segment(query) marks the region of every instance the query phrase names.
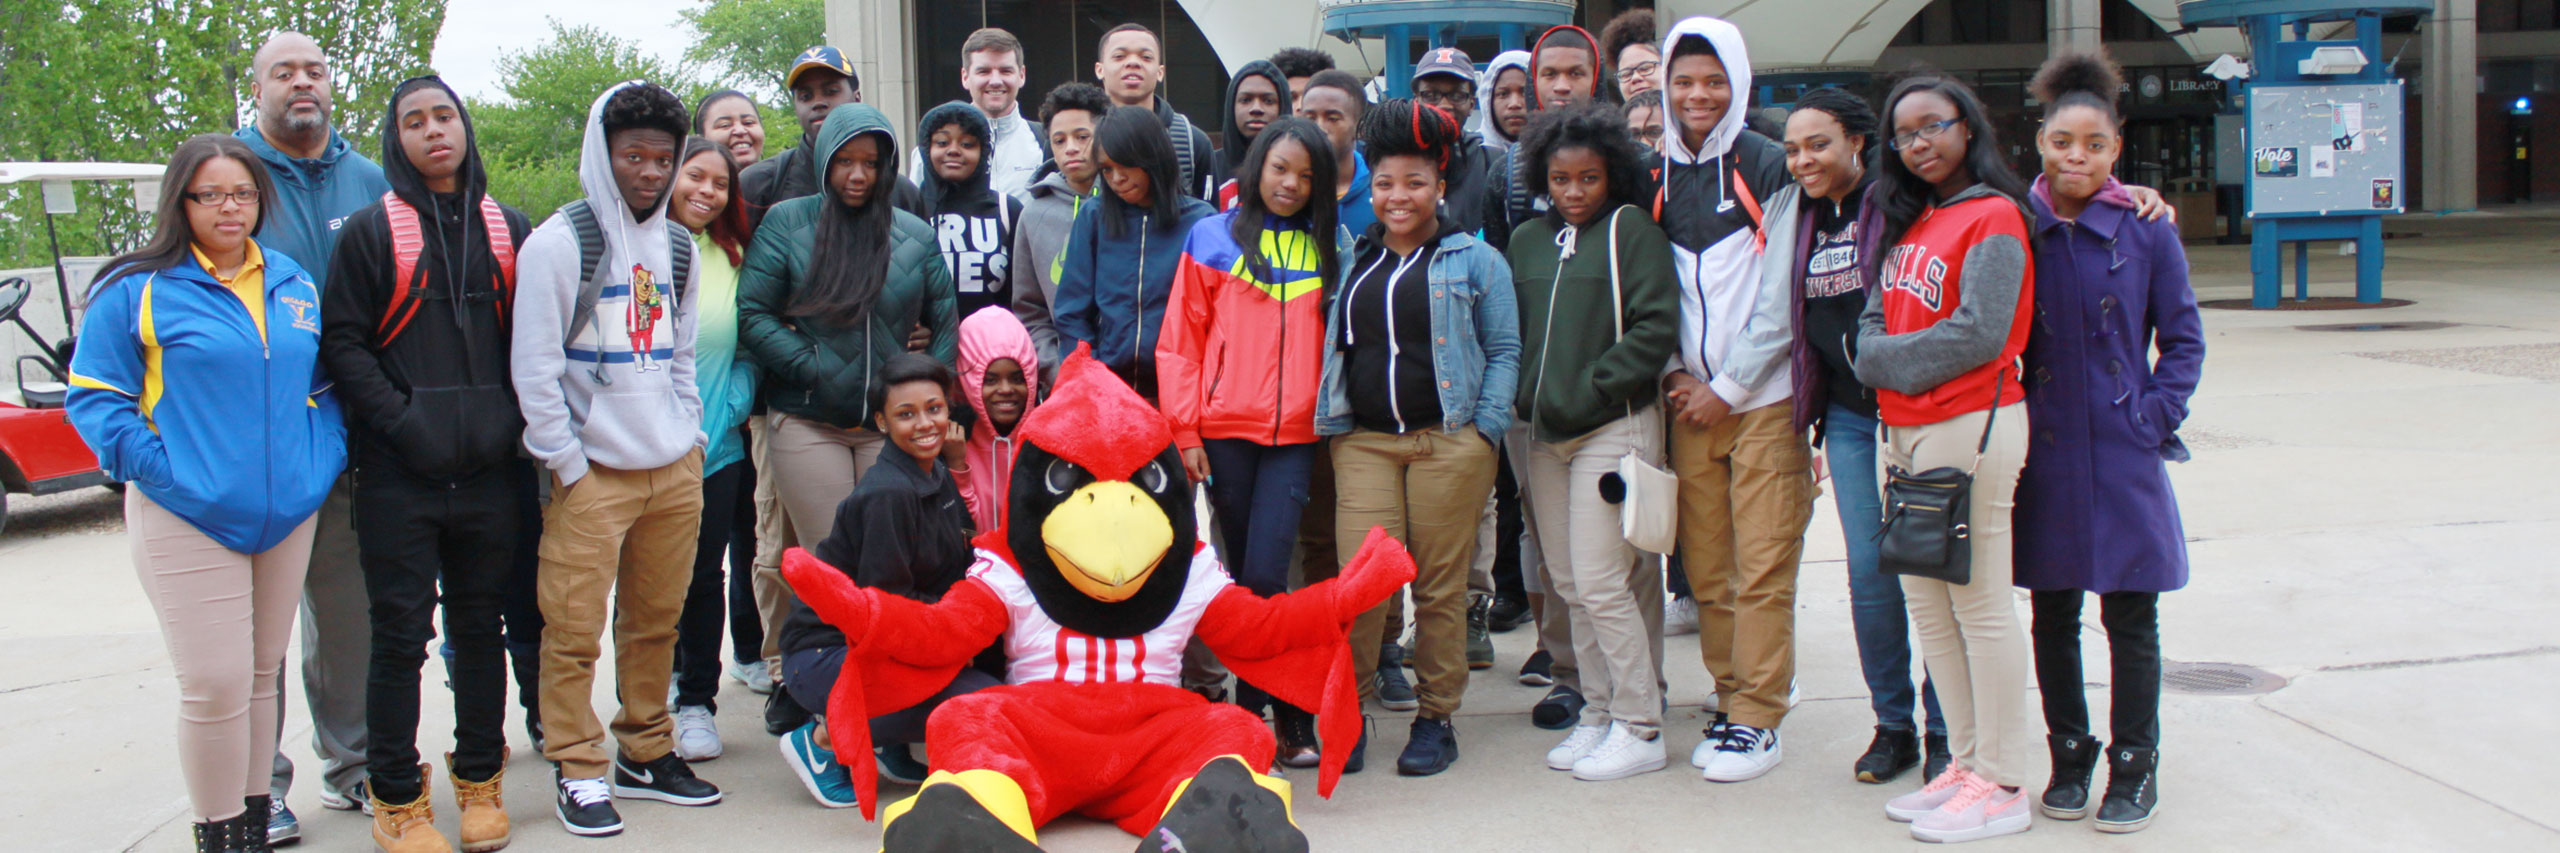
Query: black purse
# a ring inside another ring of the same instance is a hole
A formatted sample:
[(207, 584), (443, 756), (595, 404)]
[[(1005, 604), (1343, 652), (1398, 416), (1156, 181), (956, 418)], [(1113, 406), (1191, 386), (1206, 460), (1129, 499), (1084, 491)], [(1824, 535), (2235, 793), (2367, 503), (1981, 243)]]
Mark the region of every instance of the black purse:
[(2008, 374), (2004, 367), (1995, 381), (1994, 401), (1971, 468), (1940, 467), (1914, 474), (1889, 465), (1882, 495), (1886, 513), (1879, 535), (1879, 568), (1886, 573), (1933, 579), (1956, 585), (1968, 584), (1971, 580), (1969, 510), (1971, 486), (1988, 443)]

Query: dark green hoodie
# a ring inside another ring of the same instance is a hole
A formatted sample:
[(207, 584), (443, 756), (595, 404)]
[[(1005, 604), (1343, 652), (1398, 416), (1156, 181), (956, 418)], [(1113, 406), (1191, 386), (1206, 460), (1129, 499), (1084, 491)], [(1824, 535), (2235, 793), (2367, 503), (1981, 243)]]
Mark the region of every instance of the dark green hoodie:
[[(1516, 417), (1532, 425), (1536, 441), (1563, 441), (1579, 436), (1656, 402), (1660, 379), (1677, 346), (1679, 331), (1677, 277), (1666, 236), (1640, 208), (1622, 205), (1584, 229), (1573, 228), (1552, 212), (1519, 226), (1510, 242), (1509, 256), (1522, 324), (1521, 372)], [(1613, 300), (1610, 235), (1615, 221), (1617, 278), (1622, 300)], [(1613, 306), (1622, 301), (1623, 334), (1612, 317)], [(1565, 231), (1569, 257), (1558, 238)]]
[(910, 212), (892, 209), (886, 276), (881, 292), (858, 327), (839, 326), (818, 317), (791, 314), (790, 309), (807, 283), (824, 206), (842, 203), (825, 185), (826, 165), (843, 145), (863, 134), (878, 134), (883, 156), (870, 205), (891, 206), (900, 152), (884, 116), (868, 105), (853, 104), (833, 109), (821, 128), (809, 159), (822, 192), (774, 204), (758, 228), (739, 280), (741, 343), (767, 377), (761, 399), (772, 409), (845, 428), (870, 427), (869, 390), (879, 368), (904, 349), (909, 330), (920, 323), (934, 332), (927, 353), (947, 363), (956, 360), (957, 322), (954, 285), (930, 227)]

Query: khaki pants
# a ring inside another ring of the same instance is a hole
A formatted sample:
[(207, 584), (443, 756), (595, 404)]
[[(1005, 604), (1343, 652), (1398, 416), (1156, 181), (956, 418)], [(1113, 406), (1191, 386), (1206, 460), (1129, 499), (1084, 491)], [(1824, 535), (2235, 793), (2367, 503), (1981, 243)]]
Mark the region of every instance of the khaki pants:
[(825, 539), (831, 533), (838, 505), (852, 493), (861, 477), (876, 462), (887, 443), (885, 435), (870, 429), (843, 429), (819, 421), (775, 412), (770, 434), (773, 444), (770, 460), (780, 502), (787, 513), (795, 544), (806, 549)]
[(540, 707), (546, 731), (545, 758), (559, 764), (565, 778), (601, 778), (611, 759), (604, 747), (605, 732), (592, 707), (594, 671), (609, 607), (613, 618), (619, 710), (611, 729), (621, 751), (635, 761), (653, 761), (670, 751), (672, 725), (666, 703), (678, 622), (690, 582), (702, 508), (702, 451), (697, 448), (675, 463), (642, 472), (593, 466), (579, 482), (563, 486), (554, 478), (554, 500), (545, 512), (537, 594), (546, 625), (543, 633)]
[(770, 675), (778, 681), (781, 675), (781, 653), (779, 645), (783, 624), (789, 612), (789, 590), (779, 569), (784, 552), (796, 542), (787, 512), (781, 504), (777, 484), (777, 469), (772, 463), (774, 439), (769, 415), (748, 418), (751, 441), (750, 458), (757, 475), (755, 494), (757, 550), (753, 557), (752, 580), (758, 616), (763, 625), (763, 643), (760, 653)]
[(1792, 407), (1783, 400), (1700, 428), (1671, 422), (1671, 463), (1679, 481), (1679, 544), (1687, 577), (1698, 602), (1701, 656), (1725, 712), (1734, 723), (1765, 729), (1778, 727), (1788, 711), (1787, 694), (1794, 677), (1794, 609), (1798, 568), (1814, 496), (1807, 440), (1794, 428)]
[[(2036, 757), (2030, 735), (2026, 687), (2030, 656), (2013, 597), (2012, 520), (2015, 487), (2027, 453), (2030, 428), (2025, 405), (2014, 404), (2001, 408), (1974, 478), (1969, 503), (1971, 579), (1962, 586), (1905, 576), (1900, 581), (1947, 724), (1952, 758), (1987, 779), (2003, 786), (2027, 785)], [(1882, 464), (1909, 471), (1972, 466), (1988, 412), (1977, 412), (1918, 427), (1889, 427), (1879, 449)]]
[[(1527, 518), (1521, 541), (1512, 545), (1522, 549), (1523, 585), (1527, 594), (1544, 597), (1547, 603), (1536, 613), (1539, 649), (1549, 653), (1554, 684), (1582, 692), (1579, 663), (1575, 653), (1568, 611), (1548, 577), (1548, 567), (1534, 518)], [(1636, 591), (1639, 609), (1644, 612), (1656, 687), (1667, 693), (1667, 680), (1662, 669), (1664, 636), (1664, 595), (1661, 558), (1642, 554), (1630, 567), (1629, 583)], [(1534, 438), (1524, 422), (1515, 422), (1505, 443), (1505, 450), (1511, 457), (1515, 473), (1527, 471), (1527, 450)], [(1524, 516), (1531, 512), (1525, 493), (1530, 489), (1523, 474)]]
[(230, 550), (147, 497), (140, 487), (128, 487), (124, 496), (128, 546), (136, 570), (167, 643), (180, 690), (177, 757), (196, 821), (226, 820), (243, 813), (244, 798), (268, 793), (271, 756), (275, 754), (282, 708), (282, 672), (317, 526), (309, 517), (272, 548), (254, 555)]
[[(1598, 484), (1602, 476), (1616, 473), (1620, 459), (1630, 453), (1658, 465), (1664, 453), (1660, 410), (1650, 407), (1575, 438), (1559, 442), (1533, 441), (1525, 448), (1525, 474), (1530, 517), (1545, 557), (1549, 610), (1565, 609), (1586, 706), (1579, 724), (1594, 726), (1620, 722), (1640, 736), (1657, 733), (1662, 715), (1658, 636), (1662, 582), (1659, 557), (1639, 552), (1622, 537), (1619, 507), (1603, 500)], [(1643, 603), (1650, 589), (1652, 605)]]
[[(1468, 677), (1465, 655), (1468, 579), (1477, 546), (1477, 522), (1495, 481), (1494, 447), (1470, 425), (1452, 433), (1433, 426), (1400, 435), (1361, 429), (1330, 441), (1337, 493), (1336, 542), (1362, 542), (1371, 527), (1381, 527), (1405, 544), (1418, 567), (1412, 590), (1416, 631), (1413, 655), (1422, 717), (1447, 720), (1458, 710)], [(1356, 619), (1352, 640), (1357, 681), (1364, 696), (1374, 692), (1377, 657), (1366, 652), (1385, 640), (1386, 618), (1383, 608), (1373, 608)]]

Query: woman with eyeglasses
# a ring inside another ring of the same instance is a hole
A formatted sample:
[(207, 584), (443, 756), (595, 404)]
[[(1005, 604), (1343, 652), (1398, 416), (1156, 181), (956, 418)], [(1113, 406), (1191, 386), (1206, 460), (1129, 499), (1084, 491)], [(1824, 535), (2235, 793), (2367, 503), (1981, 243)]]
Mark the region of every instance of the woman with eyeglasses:
[(136, 569), (163, 631), (181, 688), (177, 751), (193, 814), (195, 851), (266, 850), (269, 769), (282, 715), (280, 676), (311, 550), (315, 512), (345, 463), (344, 428), (319, 360), (319, 289), (299, 264), (251, 239), (265, 220), (272, 179), (255, 154), (228, 134), (203, 134), (179, 145), (164, 175), (154, 237), (140, 249), (110, 261), (92, 291), (72, 367), (67, 414), (108, 475), (133, 484), (124, 497), (127, 537)]
[(1621, 103), (1628, 102), (1645, 93), (1662, 89), (1663, 58), (1657, 33), (1657, 17), (1653, 8), (1628, 9), (1611, 20), (1601, 31), (1601, 49), (1610, 66)]
[(2026, 344), (2035, 277), (2028, 253), (2027, 186), (2007, 167), (1984, 109), (1972, 91), (1954, 78), (1922, 74), (1899, 82), (1885, 101), (1891, 155), (1882, 159), (1859, 231), (1879, 250), (1858, 252), (1873, 281), (1859, 324), (1854, 376), (1875, 391), (1883, 432), (1877, 450), (1889, 469), (1909, 473), (1944, 468), (1973, 471), (1968, 508), (1970, 577), (1965, 584), (1905, 575), (1900, 584), (1947, 722), (1952, 762), (1923, 788), (1887, 803), (1888, 817), (1910, 823), (1913, 837), (1932, 842), (1960, 842), (2025, 831), (2032, 825), (2032, 805), (2021, 791), (2032, 760), (2025, 711), (2027, 648), (2011, 595), (2013, 493), (2026, 453), (2029, 429), (2018, 359)]

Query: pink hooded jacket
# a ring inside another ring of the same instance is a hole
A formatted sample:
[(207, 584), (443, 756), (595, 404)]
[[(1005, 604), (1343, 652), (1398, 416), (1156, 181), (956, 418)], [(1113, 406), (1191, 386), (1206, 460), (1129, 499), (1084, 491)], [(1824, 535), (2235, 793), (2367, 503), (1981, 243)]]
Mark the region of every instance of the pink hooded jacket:
[(1027, 329), (1006, 306), (986, 306), (963, 320), (958, 331), (958, 375), (964, 402), (980, 417), (970, 432), (966, 453), (967, 472), (959, 475), (963, 495), (980, 531), (995, 530), (1001, 525), (1015, 452), (1012, 436), (999, 434), (982, 409), (985, 368), (993, 361), (1010, 358), (1020, 365), (1030, 394), (1022, 415), (1027, 418), (1038, 402), (1039, 363), (1036, 345)]

